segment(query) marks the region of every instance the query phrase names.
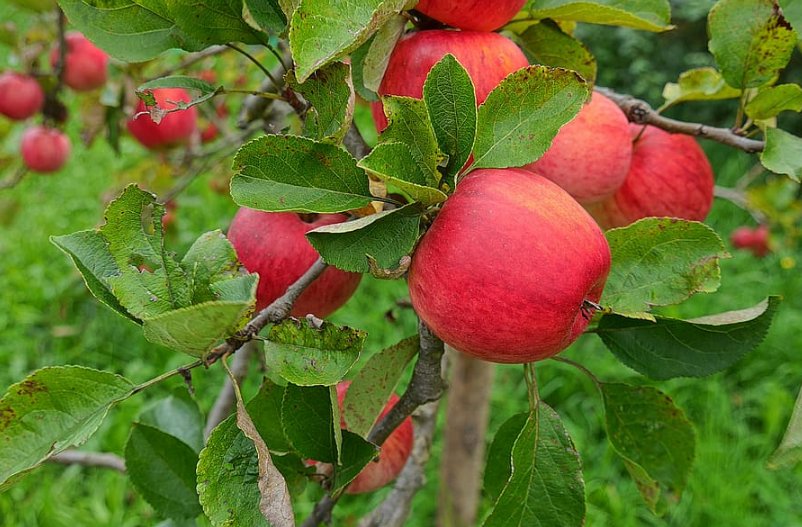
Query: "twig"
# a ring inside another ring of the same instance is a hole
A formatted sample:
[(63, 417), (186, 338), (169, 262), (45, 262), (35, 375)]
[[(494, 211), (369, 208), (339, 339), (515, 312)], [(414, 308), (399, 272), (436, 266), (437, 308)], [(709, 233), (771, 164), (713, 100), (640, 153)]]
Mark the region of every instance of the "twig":
[(222, 45), (215, 45), (198, 52), (189, 54), (182, 62), (170, 68), (163, 70), (156, 76), (148, 78), (147, 81), (153, 80), (171, 75), (176, 72), (185, 69), (206, 58), (220, 54), (228, 50), (229, 47)]
[[(204, 431), (204, 437), (207, 439), (216, 426), (217, 426), (230, 415), (236, 401), (234, 386), (230, 378), (226, 377), (224, 384), (212, 408), (209, 413)], [(234, 376), (240, 384), (246, 376), (250, 360), (257, 348), (253, 340), (244, 345), (235, 353), (231, 368)]]
[(48, 461), (64, 465), (80, 465), (90, 467), (99, 467), (112, 469), (122, 473), (126, 472), (125, 462), (121, 457), (114, 454), (108, 453), (88, 452), (69, 449), (48, 458)]
[(279, 84), (273, 74), (252, 55), (243, 49), (233, 44), (229, 43), (224, 45), (238, 52), (244, 56), (254, 64), (272, 81), (274, 85), (278, 86)]
[(371, 150), (354, 123), (352, 123), (343, 140), (343, 144), (350, 154), (357, 159), (361, 159), (367, 155)]
[(14, 172), (12, 176), (0, 182), (0, 190), (12, 188), (19, 184), (28, 172), (26, 167), (22, 166)]
[(749, 213), (756, 222), (760, 223), (764, 223), (767, 218), (763, 213), (750, 207), (745, 193), (734, 188), (715, 186), (714, 189), (714, 196), (729, 201), (738, 207)]

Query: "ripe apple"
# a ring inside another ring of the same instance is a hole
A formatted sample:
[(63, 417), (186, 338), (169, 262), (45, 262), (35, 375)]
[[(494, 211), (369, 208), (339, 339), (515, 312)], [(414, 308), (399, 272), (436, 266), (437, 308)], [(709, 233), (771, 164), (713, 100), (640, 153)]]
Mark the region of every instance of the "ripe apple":
[(575, 118), (560, 129), (548, 151), (538, 160), (525, 167), (558, 184), (584, 206), (609, 198), (623, 183), (628, 173), (632, 156), (632, 138), (627, 117), (614, 102), (600, 93), (594, 92), (589, 103), (582, 108)]
[(610, 267), (610, 250), (602, 231), (584, 209), (567, 193), (549, 180), (524, 169), (482, 169), (472, 172), (459, 183), (413, 254), (409, 275), (411, 301), (417, 313), (442, 340), (456, 349), (483, 360), (501, 363), (524, 363), (548, 358), (562, 351), (582, 333), (589, 322), (593, 309), (584, 301), (599, 302)]
[(770, 232), (768, 226), (761, 225), (753, 229), (749, 227), (745, 226), (740, 227), (733, 231), (730, 237), (730, 241), (735, 248), (749, 250), (758, 258), (762, 258), (771, 252), (769, 244), (769, 236)]
[(14, 120), (24, 120), (34, 115), (42, 108), (44, 101), (44, 93), (39, 83), (33, 77), (12, 71), (7, 71), (0, 74), (0, 114)]
[[(129, 131), (141, 144), (150, 149), (159, 149), (166, 148), (187, 142), (196, 129), (197, 119), (197, 110), (194, 106), (186, 109), (166, 114), (157, 125), (146, 112), (147, 108), (143, 100), (139, 100), (136, 106), (133, 118), (128, 121), (127, 126)], [(191, 98), (188, 92), (181, 88), (162, 88), (153, 90), (153, 94), (159, 107), (166, 110), (177, 108), (177, 102), (190, 102)]]
[(420, 0), (415, 7), (416, 10), (436, 20), (460, 29), (467, 30), (490, 32), (502, 26), (508, 22), (519, 12), (527, 0), (497, 0), (493, 1), (481, 0)]
[(57, 171), (65, 164), (71, 149), (69, 138), (59, 130), (42, 126), (35, 126), (25, 130), (22, 136), (21, 147), (22, 158), (26, 167), (35, 172), (48, 173)]
[(714, 184), (713, 171), (704, 152), (693, 137), (682, 134), (672, 134), (652, 126), (630, 125), (631, 134), (635, 139), (630, 169), (623, 184), (610, 198), (587, 208), (603, 228), (621, 227), (646, 217), (673, 217), (701, 221), (705, 219), (712, 205)]
[[(260, 277), (257, 293), (257, 309), (262, 309), (284, 293), (288, 287), (304, 274), (319, 256), (304, 235), (309, 231), (322, 226), (341, 222), (347, 219), (346, 215), (338, 214), (300, 215), (293, 213), (269, 213), (241, 207), (232, 221), (227, 237), (234, 247), (242, 264), (251, 272), (257, 273)], [(362, 274), (345, 272), (329, 266), (301, 295), (295, 304), (291, 314), (296, 317), (311, 313), (319, 317), (326, 317), (344, 304), (355, 291), (361, 278)]]
[[(381, 95), (395, 95), (422, 98), (425, 79), (432, 67), (447, 54), (452, 54), (467, 71), (475, 86), (477, 104), (481, 104), (492, 90), (509, 74), (530, 64), (518, 46), (510, 40), (496, 33), (467, 31), (428, 30), (408, 34), (399, 41), (392, 53), (378, 92)], [(371, 107), (374, 120), (379, 131), (383, 130), (387, 125), (381, 102), (372, 102)]]
[[(68, 32), (65, 37), (67, 48), (63, 75), (64, 83), (75, 91), (91, 91), (104, 85), (107, 78), (108, 55), (102, 50), (97, 47), (79, 32)], [(51, 67), (55, 68), (58, 60), (60, 51), (58, 45), (51, 51), (50, 60)]]

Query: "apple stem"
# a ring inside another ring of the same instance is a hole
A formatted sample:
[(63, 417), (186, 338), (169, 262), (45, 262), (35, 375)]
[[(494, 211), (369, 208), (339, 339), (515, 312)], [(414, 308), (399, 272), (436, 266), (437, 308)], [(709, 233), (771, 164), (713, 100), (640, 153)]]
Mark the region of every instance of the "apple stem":
[(524, 363), (524, 377), (526, 381), (528, 390), (528, 396), (530, 412), (534, 412), (536, 409), (540, 399), (534, 362)]

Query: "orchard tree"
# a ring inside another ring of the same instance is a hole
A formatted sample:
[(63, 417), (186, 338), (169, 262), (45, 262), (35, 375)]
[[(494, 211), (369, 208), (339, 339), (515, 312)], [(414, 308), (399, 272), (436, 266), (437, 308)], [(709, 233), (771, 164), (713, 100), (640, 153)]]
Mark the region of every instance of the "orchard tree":
[[(331, 521), (343, 493), (371, 492), (389, 483), (394, 489), (359, 525), (403, 525), (423, 481), (441, 398), (448, 391), (440, 520), (445, 524), (583, 526), (587, 510), (581, 458), (558, 414), (539, 396), (537, 373), (559, 362), (573, 367), (597, 386), (609, 441), (654, 514), (663, 514), (680, 499), (694, 462), (694, 426), (671, 398), (651, 383), (684, 376), (703, 378), (732, 366), (761, 343), (781, 303), (774, 295), (753, 306), (730, 306), (704, 317), (685, 321), (660, 312), (699, 293), (714, 294), (720, 283), (719, 260), (728, 256), (720, 236), (704, 223), (715, 193), (746, 207), (743, 188), (714, 189), (714, 170), (697, 140), (714, 141), (754, 155), (764, 169), (798, 182), (802, 172), (802, 139), (775, 126), (780, 112), (802, 110), (802, 86), (778, 82), (802, 36), (802, 11), (793, 0), (719, 0), (708, 13), (709, 50), (718, 66), (689, 70), (665, 88), (661, 107), (594, 84), (600, 64), (574, 34), (577, 23), (659, 32), (673, 30), (668, 0), (501, 0), (494, 2), (435, 0), (205, 0), (189, 3), (130, 0), (47, 0), (25, 3), (54, 28), (55, 46), (22, 53), (21, 69), (0, 74), (0, 114), (13, 120), (43, 118), (22, 136), (22, 161), (30, 171), (56, 172), (70, 155), (70, 142), (59, 130), (67, 120), (64, 90), (78, 90), (101, 115), (85, 139), (103, 133), (114, 148), (126, 131), (178, 176), (159, 196), (133, 183), (108, 203), (101, 227), (51, 238), (79, 270), (90, 292), (126, 323), (140, 325), (146, 340), (192, 357), (185, 365), (145, 381), (75, 365), (42, 368), (8, 389), (0, 401), (0, 485), (8, 486), (44, 462), (99, 464), (126, 471), (134, 486), (162, 517), (177, 521), (204, 516), (213, 526), (312, 526)], [(349, 299), (366, 272), (384, 280), (406, 280), (420, 330), (355, 367), (368, 334), (323, 319)], [(229, 379), (204, 419), (192, 399), (167, 400), (132, 423), (124, 457), (74, 450), (95, 432), (115, 405), (177, 375), (187, 381), (213, 367), (225, 369)], [(202, 234), (180, 258), (164, 242), (178, 195), (202, 172), (231, 163), (230, 196), (240, 207), (226, 238), (221, 229)], [(528, 388), (528, 410), (509, 419), (483, 446), (492, 363), (522, 364)], [(599, 338), (622, 364), (650, 380), (642, 384), (611, 383), (559, 354), (579, 338)], [(732, 127), (671, 119), (664, 112), (683, 102), (733, 99)], [(772, 463), (789, 465), (802, 459), (802, 398)], [(241, 78), (191, 70), (200, 60), (224, 54), (240, 58)], [(760, 230), (733, 233), (733, 244), (765, 255), (771, 218), (760, 217)], [(269, 371), (255, 397), (244, 401), (240, 387), (257, 353)], [(378, 136), (354, 122), (355, 107), (369, 102)], [(322, 485), (325, 496), (313, 506), (297, 502), (306, 484)], [(494, 505), (484, 518), (476, 518), (479, 492)], [(236, 130), (228, 126), (229, 108), (238, 108)], [(479, 434), (472, 447), (464, 447), (464, 434)], [(23, 166), (5, 185), (13, 185), (28, 171)]]

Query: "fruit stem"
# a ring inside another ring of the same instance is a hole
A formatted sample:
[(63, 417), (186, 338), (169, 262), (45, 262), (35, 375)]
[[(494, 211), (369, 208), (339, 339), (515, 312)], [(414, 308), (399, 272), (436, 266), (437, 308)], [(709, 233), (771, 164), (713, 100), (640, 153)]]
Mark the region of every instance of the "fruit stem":
[(527, 384), (530, 412), (534, 412), (540, 399), (536, 375), (534, 363), (524, 363), (524, 376)]
[(591, 379), (596, 385), (600, 390), (602, 382), (588, 369), (582, 365), (572, 360), (557, 356), (550, 358), (555, 361), (564, 363), (572, 366), (579, 370)]

